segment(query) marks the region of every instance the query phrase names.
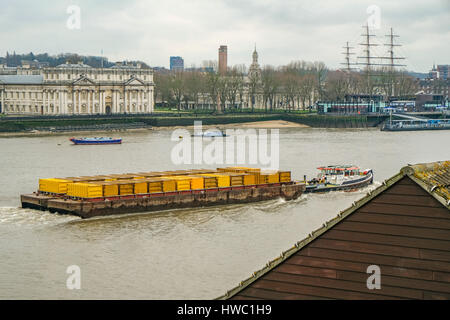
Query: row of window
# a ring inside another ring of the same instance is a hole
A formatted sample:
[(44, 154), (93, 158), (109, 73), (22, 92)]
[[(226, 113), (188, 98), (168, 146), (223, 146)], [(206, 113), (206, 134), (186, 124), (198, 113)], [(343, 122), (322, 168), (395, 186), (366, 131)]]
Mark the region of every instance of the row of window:
[[(61, 78), (61, 80), (72, 80), (71, 74), (61, 74), (60, 78), (60, 74), (56, 73), (45, 73), (43, 77), (47, 80), (58, 80)], [(89, 78), (96, 80), (100, 79), (105, 81), (105, 77), (103, 75), (99, 78), (97, 74), (87, 74), (86, 76)], [(117, 79), (117, 75), (115, 75), (112, 78), (115, 80), (119, 80), (121, 81), (126, 80), (131, 78), (128, 75), (126, 76), (119, 75)], [(111, 80), (111, 76), (112, 75), (108, 74), (106, 76), (106, 80)], [(143, 75), (142, 77), (145, 82), (147, 79), (147, 75)], [(75, 75), (74, 79), (76, 79), (80, 77), (80, 75)], [(63, 76), (66, 75), (66, 77)]]
[[(7, 99), (15, 99), (13, 98), (20, 99), (42, 99), (42, 95), (44, 95), (40, 92), (10, 92), (6, 91), (4, 94), (4, 98)], [(59, 98), (59, 93), (57, 92), (50, 92), (46, 97), (50, 96), (50, 99)], [(137, 99), (138, 96), (136, 92), (132, 92), (131, 95), (133, 99)], [(87, 98), (87, 94), (86, 92), (82, 92), (81, 94), (81, 98), (85, 99)], [(148, 95), (146, 92), (143, 92), (142, 98), (147, 99)], [(119, 92), (119, 97), (123, 99), (123, 94)]]

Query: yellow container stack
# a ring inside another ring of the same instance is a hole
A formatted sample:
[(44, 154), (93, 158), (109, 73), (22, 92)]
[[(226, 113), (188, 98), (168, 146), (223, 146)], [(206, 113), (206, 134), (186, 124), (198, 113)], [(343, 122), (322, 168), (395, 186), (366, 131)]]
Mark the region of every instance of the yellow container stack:
[(44, 179), (39, 179), (39, 191), (51, 193), (64, 194), (75, 197), (84, 198), (109, 197), (121, 195), (126, 195), (169, 192), (195, 190), (241, 186), (290, 182), (291, 180), (291, 171), (278, 171), (262, 170), (258, 168), (236, 167), (225, 167), (227, 168), (207, 169), (199, 169), (153, 172), (145, 172), (75, 177)]
[(72, 184), (72, 181), (65, 179), (52, 178), (48, 179), (40, 179), (39, 182), (39, 191), (44, 192), (63, 194), (67, 194), (67, 188), (68, 184)]

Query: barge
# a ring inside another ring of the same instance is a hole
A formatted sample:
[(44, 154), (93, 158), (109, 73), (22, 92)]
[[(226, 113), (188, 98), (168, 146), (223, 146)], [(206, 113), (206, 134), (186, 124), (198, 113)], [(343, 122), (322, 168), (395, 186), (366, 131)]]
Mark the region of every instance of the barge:
[(282, 198), (289, 200), (297, 199), (305, 190), (305, 184), (292, 181), (290, 171), (262, 171), (257, 168), (229, 167), (215, 170), (202, 169), (155, 172), (145, 172), (122, 174), (45, 179), (40, 179), (38, 191), (31, 194), (20, 195), (22, 207), (49, 211), (53, 213), (70, 214), (86, 218), (120, 214), (159, 211), (180, 208), (191, 208), (230, 204), (247, 203)]

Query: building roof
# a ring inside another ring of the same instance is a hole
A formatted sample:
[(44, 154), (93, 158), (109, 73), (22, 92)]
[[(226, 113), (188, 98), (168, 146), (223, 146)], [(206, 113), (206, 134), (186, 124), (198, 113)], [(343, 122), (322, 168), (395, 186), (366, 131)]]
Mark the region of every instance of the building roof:
[(66, 64), (61, 64), (55, 67), (60, 68), (92, 68), (92, 67), (83, 63), (79, 63), (75, 64), (65, 63)]
[[(381, 186), (374, 190), (316, 230), (274, 259), (218, 299), (234, 299), (254, 297), (272, 299), (335, 298), (365, 299), (414, 298), (424, 299), (437, 298), (450, 298), (450, 160), (425, 164), (409, 165), (401, 169), (399, 173), (385, 181)], [(365, 287), (368, 274), (362, 269), (364, 265), (386, 263), (382, 268), (382, 293), (376, 292), (381, 290), (369, 290)]]
[(0, 83), (5, 84), (42, 84), (43, 82), (43, 76), (41, 75), (0, 75)]
[(436, 199), (449, 209), (450, 201), (450, 161), (445, 161), (443, 162), (439, 162), (424, 164), (411, 165), (402, 169), (410, 178), (423, 187), (428, 192), (433, 195)]

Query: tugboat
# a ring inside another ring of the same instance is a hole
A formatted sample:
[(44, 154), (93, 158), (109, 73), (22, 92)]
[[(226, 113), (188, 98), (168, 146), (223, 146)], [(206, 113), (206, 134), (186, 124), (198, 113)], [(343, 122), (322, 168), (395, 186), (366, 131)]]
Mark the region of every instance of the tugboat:
[(121, 144), (122, 140), (121, 138), (113, 139), (115, 138), (107, 137), (103, 137), (83, 138), (75, 138), (73, 137), (68, 140), (72, 141), (75, 145), (89, 145), (110, 144)]
[(359, 167), (351, 165), (334, 165), (330, 166), (316, 168), (321, 171), (320, 172), (317, 177), (307, 182), (305, 177), (306, 188), (305, 193), (316, 192), (341, 191), (349, 191), (361, 188), (373, 183), (373, 173), (372, 169), (368, 169), (361, 171)]

